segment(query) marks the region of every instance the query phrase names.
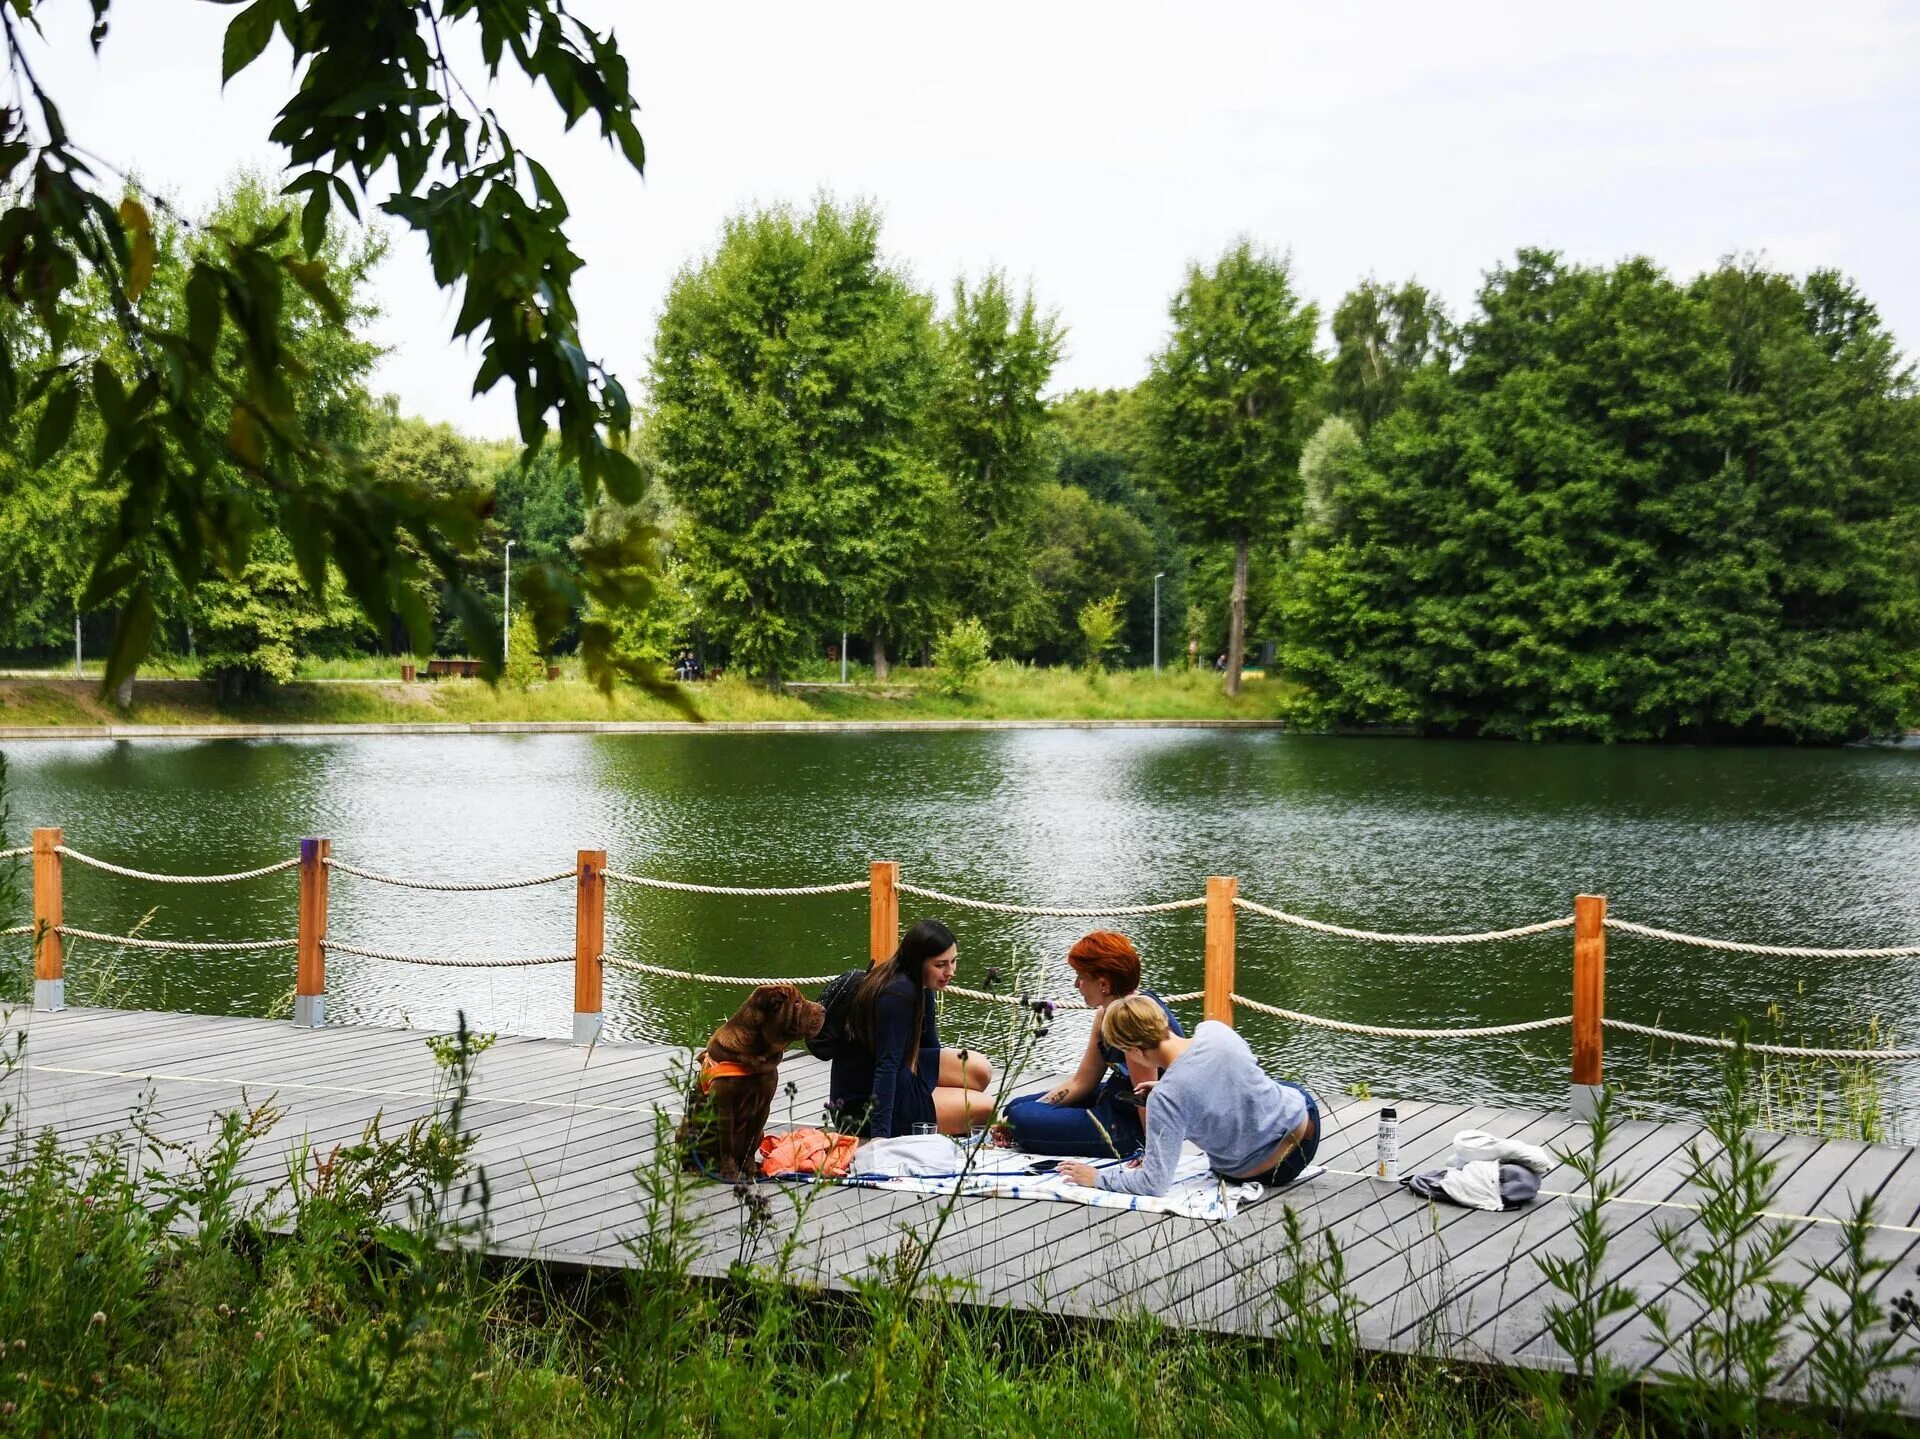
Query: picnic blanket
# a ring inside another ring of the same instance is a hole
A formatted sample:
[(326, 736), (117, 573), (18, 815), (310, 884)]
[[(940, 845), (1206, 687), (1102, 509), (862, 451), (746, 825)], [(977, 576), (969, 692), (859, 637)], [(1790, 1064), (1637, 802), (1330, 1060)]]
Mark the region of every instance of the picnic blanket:
[[(980, 1148), (965, 1173), (896, 1175), (853, 1172), (839, 1182), (856, 1186), (919, 1194), (1047, 1200), (1106, 1208), (1170, 1214), (1216, 1222), (1233, 1218), (1241, 1204), (1253, 1201), (1266, 1192), (1260, 1183), (1223, 1181), (1212, 1174), (1205, 1155), (1190, 1143), (1183, 1146), (1172, 1185), (1164, 1196), (1141, 1196), (1077, 1185), (1053, 1173), (1034, 1173), (1033, 1168), (1043, 1157), (1017, 1151), (991, 1148)], [(1324, 1166), (1309, 1166), (1294, 1184), (1324, 1172)], [(1123, 1161), (1089, 1161), (1097, 1170)]]

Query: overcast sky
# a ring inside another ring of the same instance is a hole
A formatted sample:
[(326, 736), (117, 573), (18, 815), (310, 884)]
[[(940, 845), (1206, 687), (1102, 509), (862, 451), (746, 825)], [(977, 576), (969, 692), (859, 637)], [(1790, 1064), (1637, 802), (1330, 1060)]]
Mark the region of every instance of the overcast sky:
[[(1132, 385), (1165, 332), (1167, 299), (1191, 260), (1211, 258), (1242, 232), (1293, 255), (1302, 290), (1328, 310), (1359, 277), (1419, 278), (1464, 312), (1485, 270), (1526, 244), (1601, 263), (1642, 252), (1682, 276), (1747, 250), (1794, 272), (1831, 265), (1855, 277), (1907, 348), (1920, 336), (1920, 7), (1827, 0), (1578, 4), (998, 4), (893, 4), (580, 5), (577, 13), (614, 28), (631, 63), (650, 160), (644, 182), (615, 162), (587, 124), (568, 137), (518, 87), (497, 100), (521, 144), (547, 162), (572, 203), (571, 239), (588, 264), (576, 286), (588, 348), (633, 382), (643, 377), (659, 303), (676, 268), (714, 245), (723, 217), (751, 203), (865, 196), (883, 207), (888, 254), (943, 297), (956, 274), (999, 265), (1065, 320), (1069, 346), (1055, 388)], [(288, 53), (280, 44), (221, 95), (220, 33), (235, 10), (197, 0), (120, 0), (102, 59), (87, 54), (82, 0), (63, 0), (36, 69), (58, 96), (74, 139), (197, 209), (238, 166), (278, 167), (265, 135), (288, 86)], [(422, 248), (402, 237), (378, 279), (387, 356), (377, 380), (408, 409), (485, 436), (513, 429), (507, 392), (469, 396), (476, 359), (448, 342), (452, 304), (434, 288)]]

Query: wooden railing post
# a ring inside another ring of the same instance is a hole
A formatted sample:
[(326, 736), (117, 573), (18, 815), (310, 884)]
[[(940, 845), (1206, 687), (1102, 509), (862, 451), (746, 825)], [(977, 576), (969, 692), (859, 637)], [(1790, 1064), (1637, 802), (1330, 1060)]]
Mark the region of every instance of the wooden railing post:
[(900, 865), (892, 861), (873, 861), (870, 866), (870, 964), (877, 965), (883, 963), (893, 955), (899, 945), (900, 933), (898, 884)]
[(1603, 1082), (1603, 1043), (1606, 897), (1580, 894), (1575, 900), (1574, 959), (1572, 994), (1572, 1083), (1571, 1106), (1575, 1118), (1591, 1119)]
[(34, 1010), (57, 1011), (64, 1010), (64, 942), (58, 928), (63, 924), (62, 857), (58, 852), (64, 834), (61, 828), (37, 828), (32, 831), (34, 955)]
[(1235, 981), (1236, 911), (1234, 905), (1238, 883), (1235, 877), (1212, 876), (1208, 879), (1203, 987), (1203, 1014), (1205, 1019), (1219, 1021), (1231, 1026), (1234, 1019), (1232, 997)]
[(330, 853), (330, 839), (306, 838), (301, 841), (298, 877), (297, 971), (293, 1021), (299, 1026), (317, 1028), (325, 1024), (325, 941), (327, 929), (328, 875), (326, 861)]
[(575, 979), (573, 1038), (576, 1045), (595, 1044), (601, 1032), (603, 1020), (603, 991), (605, 882), (606, 852), (602, 850), (579, 850), (577, 856)]

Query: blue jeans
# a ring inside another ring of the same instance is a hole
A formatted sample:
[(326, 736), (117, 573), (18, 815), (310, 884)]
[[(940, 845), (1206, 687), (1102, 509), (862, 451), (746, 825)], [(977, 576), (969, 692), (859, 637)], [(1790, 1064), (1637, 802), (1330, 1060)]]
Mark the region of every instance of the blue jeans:
[(1015, 1148), (1028, 1153), (1061, 1157), (1124, 1158), (1136, 1153), (1144, 1144), (1141, 1110), (1124, 1099), (1103, 1089), (1089, 1106), (1050, 1105), (1039, 1095), (1020, 1096), (1008, 1105), (1005, 1114)]

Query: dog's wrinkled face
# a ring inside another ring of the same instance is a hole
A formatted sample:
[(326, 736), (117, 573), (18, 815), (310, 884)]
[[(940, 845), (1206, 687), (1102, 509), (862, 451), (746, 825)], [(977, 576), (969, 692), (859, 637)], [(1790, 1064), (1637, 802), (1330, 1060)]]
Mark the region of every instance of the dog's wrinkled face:
[(734, 1018), (734, 1022), (746, 1025), (760, 1033), (771, 1046), (782, 1049), (794, 1042), (816, 1036), (824, 1024), (825, 1012), (822, 1005), (806, 998), (796, 986), (783, 984), (756, 987)]

